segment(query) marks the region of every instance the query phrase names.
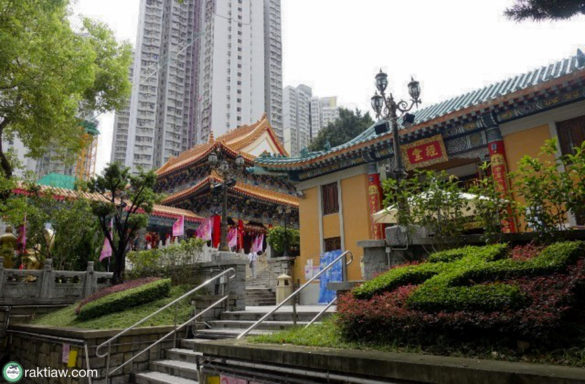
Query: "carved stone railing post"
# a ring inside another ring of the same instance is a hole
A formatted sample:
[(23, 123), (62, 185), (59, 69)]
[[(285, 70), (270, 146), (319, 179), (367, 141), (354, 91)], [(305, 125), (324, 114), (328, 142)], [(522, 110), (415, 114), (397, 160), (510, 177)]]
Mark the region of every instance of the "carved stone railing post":
[(39, 286), (39, 292), (38, 294), (40, 298), (47, 298), (47, 299), (52, 297), (54, 293), (54, 275), (52, 267), (52, 259), (48, 258), (49, 259), (45, 259), (41, 276), (41, 280)]
[(87, 297), (93, 293), (97, 291), (97, 277), (94, 271), (94, 263), (93, 261), (89, 261), (87, 267), (87, 269), (85, 277), (84, 288), (84, 293), (83, 291), (84, 298)]

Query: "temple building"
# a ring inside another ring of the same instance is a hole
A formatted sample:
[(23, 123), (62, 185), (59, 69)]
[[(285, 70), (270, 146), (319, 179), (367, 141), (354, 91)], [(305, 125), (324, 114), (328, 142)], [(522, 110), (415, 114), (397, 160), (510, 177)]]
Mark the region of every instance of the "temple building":
[[(228, 174), (228, 194), (227, 214), (230, 225), (243, 225), (244, 235), (244, 249), (248, 249), (253, 235), (266, 232), (272, 226), (287, 224), (291, 227), (298, 227), (298, 214), (299, 198), (295, 187), (287, 180), (286, 175), (260, 175), (246, 171), (258, 156), (267, 156), (284, 157), (288, 155), (269, 123), (266, 114), (254, 124), (241, 126), (215, 139), (211, 134), (207, 143), (197, 145), (175, 157), (170, 158), (163, 166), (156, 171), (157, 177), (156, 191), (167, 195), (162, 202), (165, 206), (171, 206), (190, 211), (204, 218), (217, 218), (214, 222), (214, 242), (218, 238), (219, 218), (222, 212), (222, 202), (224, 179), (221, 172), (210, 163), (209, 158), (213, 153), (219, 160), (225, 160), (231, 170)], [(243, 160), (243, 164), (236, 167), (236, 160), (239, 156)]]
[[(505, 174), (516, 170), (518, 161), (525, 155), (536, 157), (546, 139), (558, 138), (558, 155), (565, 154), (585, 140), (585, 55), (579, 50), (576, 55), (448, 100), (414, 111), (414, 122), (407, 124), (401, 120), (400, 137), (402, 156), (407, 169), (421, 168), (435, 170), (444, 170), (464, 181), (479, 177), (479, 165), (485, 161), (491, 161), (493, 181), (507, 189)], [(372, 220), (372, 214), (381, 208), (382, 195), (380, 181), (386, 178), (386, 166), (393, 163), (393, 136), (390, 130), (381, 129), (378, 123), (345, 144), (320, 152), (304, 152), (300, 156), (285, 158), (261, 155), (254, 163), (261, 173), (286, 174), (303, 196), (300, 201), (300, 257), (295, 260), (294, 281), (304, 282), (311, 267), (319, 264), (321, 254), (330, 250), (351, 250), (356, 260), (348, 267), (348, 280), (362, 280), (360, 261), (364, 251), (356, 243), (361, 240), (383, 238), (383, 227)], [(518, 221), (505, 230), (510, 232), (523, 229)], [(568, 217), (569, 223), (574, 226), (581, 224), (576, 217)]]

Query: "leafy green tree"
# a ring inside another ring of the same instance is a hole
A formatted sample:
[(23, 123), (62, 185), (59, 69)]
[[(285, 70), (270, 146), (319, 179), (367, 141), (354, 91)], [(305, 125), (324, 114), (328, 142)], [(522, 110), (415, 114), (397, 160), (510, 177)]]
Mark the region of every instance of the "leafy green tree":
[[(55, 198), (50, 191), (42, 191), (39, 185), (28, 183), (21, 183), (19, 187), (14, 180), (4, 180), (1, 189), (10, 188), (9, 196), (0, 203), (0, 213), (5, 221), (10, 223), (15, 228), (21, 227), (26, 217), (27, 237), (27, 249), (36, 249), (38, 262), (51, 257), (55, 269), (66, 270), (86, 270), (88, 261), (97, 261), (103, 240), (96, 217), (92, 213), (90, 204), (86, 199), (62, 200)], [(52, 238), (48, 236), (45, 226), (49, 223), (54, 231)], [(12, 191), (17, 187), (25, 190), (26, 194), (13, 194)]]
[[(156, 176), (153, 171), (141, 172), (137, 176), (132, 175), (129, 168), (114, 163), (108, 165), (101, 176), (94, 178), (86, 184), (90, 192), (100, 194), (104, 199), (92, 202), (92, 211), (98, 218), (101, 230), (112, 246), (113, 270), (113, 284), (123, 283), (124, 276), (126, 255), (139, 229), (146, 227), (148, 219), (148, 214), (152, 212), (154, 204), (160, 198), (154, 191)], [(110, 222), (114, 224), (110, 229)]]
[(516, 0), (516, 3), (510, 8), (506, 9), (505, 13), (508, 17), (518, 21), (529, 19), (537, 21), (546, 20), (558, 20), (567, 19), (580, 14), (585, 14), (585, 0)]
[(501, 241), (502, 229), (502, 225), (518, 216), (517, 205), (510, 190), (504, 191), (498, 187), (490, 173), (491, 167), (491, 163), (483, 163), (480, 167), (482, 177), (478, 178), (469, 188), (469, 192), (475, 195), (473, 201), (474, 215), (474, 219), (483, 229), (483, 238), (488, 243), (493, 243)]
[(470, 208), (468, 201), (462, 196), (462, 189), (456, 177), (449, 175), (444, 171), (439, 172), (415, 170), (413, 176), (399, 181), (391, 178), (383, 181), (383, 189), (385, 194), (384, 207), (403, 207), (397, 211), (397, 223), (412, 230), (416, 226), (426, 227), (434, 233), (433, 239), (438, 245), (452, 241), (464, 231), (468, 216), (467, 212)]
[(267, 241), (277, 255), (282, 255), (284, 252), (285, 244), (289, 245), (288, 246), (288, 254), (293, 256), (298, 254), (298, 250), (300, 245), (300, 234), (299, 230), (292, 228), (288, 228), (286, 229), (282, 226), (276, 226), (268, 231)]
[(327, 127), (323, 128), (309, 146), (309, 151), (317, 151), (324, 150), (328, 146), (334, 147), (343, 144), (357, 136), (372, 125), (373, 121), (368, 112), (362, 116), (362, 112), (358, 108), (354, 111), (340, 107), (339, 112), (339, 117), (335, 122), (329, 123)]
[(71, 27), (68, 20), (68, 0), (0, 0), (0, 171), (8, 178), (12, 177), (13, 167), (1, 146), (1, 140), (18, 136), (29, 150), (29, 157), (40, 157), (50, 148), (57, 149), (65, 159), (72, 160), (84, 144), (80, 116), (89, 111), (103, 112), (124, 106), (130, 91), (127, 70), (131, 60), (131, 46), (127, 43), (120, 44), (114, 39), (112, 31), (103, 24), (86, 19), (78, 34)]

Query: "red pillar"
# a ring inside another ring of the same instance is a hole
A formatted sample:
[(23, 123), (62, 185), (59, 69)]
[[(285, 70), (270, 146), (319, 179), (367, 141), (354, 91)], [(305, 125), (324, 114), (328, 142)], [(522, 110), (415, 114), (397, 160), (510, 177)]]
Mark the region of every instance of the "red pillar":
[(384, 226), (381, 224), (375, 224), (372, 215), (382, 209), (383, 196), (379, 173), (377, 172), (377, 168), (375, 164), (370, 164), (368, 175), (368, 200), (370, 215), (371, 231), (373, 238), (377, 240), (384, 239)]
[[(492, 176), (497, 190), (504, 196), (509, 192), (510, 188), (508, 181), (508, 169), (505, 154), (505, 148), (503, 138), (499, 129), (497, 126), (488, 129), (487, 135), (488, 139), (488, 151), (489, 149)], [(515, 220), (511, 212), (508, 217), (502, 220), (502, 231), (505, 233), (512, 233), (517, 232)]]
[(213, 218), (212, 238), (212, 245), (215, 249), (219, 246), (221, 233), (221, 216), (219, 215), (215, 215), (211, 217)]

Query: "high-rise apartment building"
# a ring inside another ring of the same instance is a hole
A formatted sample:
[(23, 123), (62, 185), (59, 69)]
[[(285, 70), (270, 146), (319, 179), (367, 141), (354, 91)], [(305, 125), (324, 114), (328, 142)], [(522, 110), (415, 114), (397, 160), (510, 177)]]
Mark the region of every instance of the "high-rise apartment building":
[(265, 109), (272, 127), (279, 139), (283, 142), (283, 100), (282, 77), (282, 48), (281, 25), (281, 0), (264, 0), (264, 43), (265, 51), (264, 55), (265, 65)]
[(311, 135), (310, 133), (311, 140), (316, 137), (321, 129), (327, 126), (330, 122), (334, 122), (339, 116), (339, 109), (337, 105), (337, 97), (333, 96), (334, 97), (325, 97), (321, 98), (315, 97), (311, 100)]
[(310, 143), (318, 134), (320, 130), (339, 117), (339, 111), (337, 105), (337, 97), (312, 97), (312, 92), (311, 88), (302, 84), (296, 87), (288, 86), (284, 88), (283, 103), (283, 127), (285, 148), (293, 156), (299, 155), (303, 148), (308, 147)]
[(111, 159), (136, 169), (140, 167), (147, 169), (158, 168), (170, 158), (198, 143), (206, 142), (210, 133), (218, 136), (235, 127), (257, 121), (265, 111), (278, 133), (280, 123), (282, 82), (280, 20), (280, 0), (185, 0), (181, 3), (174, 0), (141, 0), (138, 33), (132, 75), (132, 95), (128, 109), (119, 112), (116, 117)]
[(300, 154), (301, 150), (309, 145), (310, 141), (311, 117), (310, 105), (312, 96), (312, 89), (303, 84), (296, 87), (288, 86), (284, 88), (283, 97), (283, 132), (285, 148), (292, 157)]

